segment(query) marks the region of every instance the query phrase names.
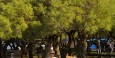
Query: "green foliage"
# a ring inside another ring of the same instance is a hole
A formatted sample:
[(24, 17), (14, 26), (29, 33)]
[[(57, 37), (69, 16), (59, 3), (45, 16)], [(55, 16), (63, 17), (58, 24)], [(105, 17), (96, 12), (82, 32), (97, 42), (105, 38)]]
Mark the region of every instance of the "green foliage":
[[(10, 38), (12, 37), (17, 38), (21, 38), (32, 39), (44, 37), (50, 34), (57, 34), (63, 30), (68, 31), (74, 29), (76, 29), (84, 32), (84, 33), (86, 32), (90, 34), (93, 34), (101, 30), (106, 31), (108, 31), (115, 30), (115, 17), (114, 19), (115, 11), (115, 0), (4, 0), (0, 0), (0, 28), (0, 37), (3, 38)], [(75, 38), (78, 34), (79, 33), (75, 33)], [(9, 33), (6, 33), (7, 32)], [(6, 35), (8, 36), (5, 36)]]
[(35, 38), (41, 37), (39, 35), (40, 29), (39, 31), (39, 26), (42, 24), (38, 21), (31, 21), (29, 24), (28, 28), (23, 32), (23, 39), (30, 40), (37, 39)]
[(102, 1), (98, 0), (71, 0), (73, 1), (69, 0), (47, 0), (49, 1), (45, 0), (38, 0), (40, 1), (34, 0), (37, 2), (33, 5), (35, 6), (34, 9), (36, 14), (37, 12), (37, 16), (39, 20), (40, 18), (40, 21), (42, 24), (39, 29), (40, 31), (39, 30), (39, 35), (43, 37), (49, 34), (56, 34), (62, 30), (63, 29), (67, 31), (72, 29), (76, 29), (81, 31), (85, 33), (86, 32), (88, 32), (90, 34), (94, 34), (99, 31), (102, 30), (107, 31), (111, 31), (111, 29), (113, 25), (113, 23), (111, 15), (113, 14), (113, 10), (110, 9), (114, 9), (114, 0), (100, 0)]
[(59, 32), (59, 30), (60, 32), (62, 28), (66, 28), (64, 29), (69, 30), (70, 27), (73, 22), (74, 17), (75, 19), (75, 14), (77, 11), (77, 7), (73, 6), (74, 4), (73, 5), (71, 0), (71, 4), (69, 0), (52, 0), (48, 2), (47, 2), (49, 6), (45, 5), (42, 7), (45, 7), (45, 10), (43, 10), (47, 12), (43, 12), (46, 14), (43, 15), (42, 22), (43, 26), (42, 24), (42, 30), (48, 30), (46, 31), (47, 33), (45, 34), (55, 34)]
[(99, 31), (99, 30), (103, 30), (110, 31), (112, 27), (112, 17), (111, 16), (114, 10), (110, 10), (113, 9), (113, 5), (115, 5), (115, 4), (113, 4), (112, 0), (111, 1), (109, 0), (87, 0), (81, 1), (83, 0), (77, 2), (81, 2), (79, 3), (78, 4), (79, 8), (82, 12), (77, 14), (75, 21), (76, 25), (79, 29), (84, 30), (84, 32), (88, 32), (89, 34), (93, 34)]
[(78, 36), (78, 32), (75, 32), (74, 37), (75, 38), (79, 37)]
[(9, 35), (12, 33), (11, 26), (11, 24), (7, 18), (1, 15), (0, 16), (0, 37), (1, 39), (10, 38), (8, 37), (12, 35)]
[[(22, 38), (23, 37), (22, 34), (24, 30), (25, 32), (26, 28), (28, 28), (29, 21), (30, 22), (34, 20), (33, 17), (34, 16), (33, 9), (30, 3), (28, 2), (30, 1), (23, 0), (17, 1), (19, 0), (11, 0), (9, 1), (0, 1), (0, 6), (1, 4), (0, 9), (1, 7), (0, 15), (6, 18), (7, 18), (7, 19), (6, 24), (7, 26), (7, 21), (10, 23), (8, 23), (10, 26), (6, 29), (11, 28), (9, 29), (13, 32), (9, 34), (12, 35), (7, 37), (11, 38), (13, 37), (16, 38)], [(5, 21), (6, 19), (2, 19)], [(5, 26), (4, 23), (3, 26)], [(5, 35), (4, 37), (6, 37)]]

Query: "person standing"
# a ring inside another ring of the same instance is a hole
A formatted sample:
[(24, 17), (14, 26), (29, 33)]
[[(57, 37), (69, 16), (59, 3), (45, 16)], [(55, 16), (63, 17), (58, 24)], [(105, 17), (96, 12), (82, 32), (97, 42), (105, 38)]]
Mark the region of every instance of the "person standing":
[(110, 42), (111, 54), (113, 53), (114, 49), (114, 43), (115, 42), (111, 41)]
[(60, 52), (59, 45), (57, 45), (56, 49), (57, 53), (56, 53), (58, 58), (62, 58), (60, 56)]
[(100, 39), (98, 39), (97, 44), (98, 54), (102, 53), (101, 52), (101, 46)]
[(50, 58), (53, 58), (55, 53), (54, 48), (53, 50), (53, 45), (51, 43), (51, 53)]

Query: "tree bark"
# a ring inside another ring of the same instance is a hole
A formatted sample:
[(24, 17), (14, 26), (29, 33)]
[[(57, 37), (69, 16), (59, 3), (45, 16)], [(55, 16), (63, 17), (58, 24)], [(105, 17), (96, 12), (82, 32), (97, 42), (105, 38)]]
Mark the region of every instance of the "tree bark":
[(2, 40), (0, 38), (0, 58), (2, 58), (1, 52), (2, 46)]
[(7, 47), (9, 43), (9, 41), (5, 41), (5, 43), (2, 48), (1, 51), (2, 58), (8, 58), (7, 55)]
[(32, 51), (33, 53), (33, 49), (32, 46), (33, 48), (33, 43), (31, 42), (30, 42), (28, 47), (29, 49), (29, 58), (33, 58), (33, 54)]
[(26, 44), (23, 40), (22, 43), (21, 49), (22, 53), (20, 54), (22, 54), (22, 58), (28, 58), (27, 55)]
[(84, 33), (83, 34), (78, 32), (78, 35), (80, 39), (77, 45), (77, 57), (80, 58), (87, 58), (85, 57), (86, 51), (86, 41), (88, 37), (88, 34)]
[(74, 46), (72, 49), (70, 46), (73, 45), (72, 42), (76, 41), (74, 39), (74, 35), (76, 31), (77, 30), (69, 30), (71, 31), (67, 33), (69, 37), (68, 47), (69, 45), (68, 49), (67, 49), (69, 53), (67, 54), (71, 56), (72, 54), (73, 51), (74, 53), (75, 44), (74, 42)]
[(50, 43), (47, 43), (45, 46), (45, 53), (44, 58), (46, 58), (49, 54), (51, 52), (50, 49), (51, 46)]

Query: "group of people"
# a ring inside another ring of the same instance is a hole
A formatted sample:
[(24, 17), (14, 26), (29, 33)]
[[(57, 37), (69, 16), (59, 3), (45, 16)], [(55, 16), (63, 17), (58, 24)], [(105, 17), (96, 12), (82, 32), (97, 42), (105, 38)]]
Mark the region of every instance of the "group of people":
[[(115, 47), (115, 43), (112, 38), (107, 38), (107, 40), (103, 41), (102, 41), (99, 39), (98, 38), (96, 42), (92, 42), (96, 45), (96, 47), (98, 54), (102, 53), (102, 50), (104, 52), (109, 51), (111, 55), (113, 52)], [(85, 48), (88, 49), (88, 47)], [(90, 42), (90, 44), (91, 44), (91, 43)], [(90, 46), (89, 45), (89, 47), (90, 47)]]
[[(60, 45), (60, 43), (56, 43), (56, 44), (51, 44), (51, 46), (50, 46), (50, 53), (52, 54), (51, 57), (54, 56), (54, 53), (58, 58), (65, 58), (67, 53), (70, 53), (73, 50), (74, 51), (73, 47), (74, 48), (74, 43), (69, 46), (67, 45), (67, 43), (63, 43)], [(98, 54), (102, 53), (102, 51), (106, 52), (108, 47), (110, 50), (109, 50), (111, 54), (113, 53), (115, 47), (115, 42), (113, 42), (113, 39), (110, 38), (104, 41), (104, 44), (102, 42), (101, 39), (97, 39), (97, 41), (95, 43)], [(45, 49), (43, 48), (44, 46), (41, 45), (36, 49), (38, 52), (37, 52), (39, 58), (40, 55), (44, 56), (41, 53), (43, 53), (43, 51), (45, 51)], [(85, 46), (86, 48), (85, 48), (85, 51), (87, 51), (87, 49), (89, 49), (89, 47), (90, 45), (88, 45), (88, 42), (86, 42)], [(77, 42), (75, 42), (75, 46), (77, 46)], [(67, 48), (69, 48), (68, 50)], [(62, 54), (64, 54), (62, 55)], [(91, 42), (91, 41), (90, 41)], [(91, 43), (90, 43), (91, 44)], [(69, 51), (70, 50), (70, 51)], [(65, 56), (64, 56), (65, 55)]]

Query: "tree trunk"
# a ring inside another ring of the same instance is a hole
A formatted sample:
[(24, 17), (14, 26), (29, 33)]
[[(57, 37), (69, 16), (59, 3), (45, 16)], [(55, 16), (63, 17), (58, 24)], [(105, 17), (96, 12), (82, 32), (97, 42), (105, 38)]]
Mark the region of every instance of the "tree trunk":
[(85, 50), (83, 41), (79, 40), (77, 43), (76, 49), (77, 57), (78, 58), (85, 58)]
[(1, 52), (2, 58), (7, 58), (7, 52), (6, 54), (7, 51), (5, 47), (6, 46), (2, 47), (2, 51)]
[(22, 54), (22, 58), (28, 58), (27, 55), (26, 44), (23, 40), (22, 43), (21, 49), (22, 53), (20, 54)]
[(50, 49), (51, 46), (50, 43), (47, 43), (45, 47), (45, 54), (43, 58), (47, 58), (50, 54), (51, 50)]
[(68, 55), (71, 56), (72, 52), (71, 46), (70, 48), (72, 41), (72, 34), (69, 33), (68, 35), (69, 37), (68, 47), (69, 46), (67, 49), (68, 49)]
[[(69, 37), (68, 47), (69, 45), (68, 50), (69, 53), (67, 54), (71, 56), (74, 51), (75, 45), (74, 40), (75, 42), (74, 37), (74, 35), (76, 31), (77, 30), (71, 30), (71, 31), (67, 33)], [(71, 48), (71, 46), (72, 46), (72, 47)]]
[(2, 46), (2, 40), (0, 38), (0, 58), (2, 58), (1, 52)]
[(33, 58), (33, 47), (32, 49), (33, 45), (32, 42), (30, 42), (28, 47), (29, 49), (29, 58)]
[(77, 57), (80, 58), (87, 58), (85, 57), (86, 51), (86, 46), (87, 48), (86, 41), (88, 37), (88, 34), (84, 33), (85, 34), (78, 33), (78, 35), (80, 39), (78, 42), (77, 47), (76, 51), (77, 49)]
[(8, 58), (7, 55), (7, 47), (9, 43), (9, 41), (5, 41), (5, 43), (1, 50), (1, 52), (2, 58)]

